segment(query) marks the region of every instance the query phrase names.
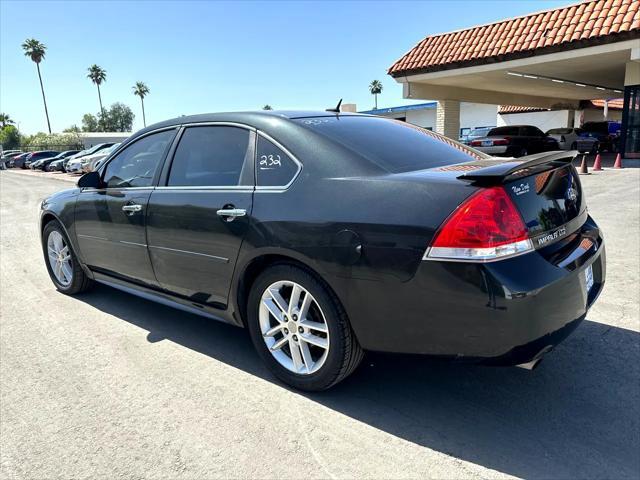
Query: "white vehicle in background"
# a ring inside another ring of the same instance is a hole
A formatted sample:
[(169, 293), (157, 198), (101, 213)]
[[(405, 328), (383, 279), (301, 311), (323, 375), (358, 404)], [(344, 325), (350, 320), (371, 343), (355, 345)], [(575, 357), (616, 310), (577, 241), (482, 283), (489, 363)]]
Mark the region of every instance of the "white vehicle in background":
[(90, 172), (96, 170), (103, 160), (111, 154), (121, 143), (116, 143), (111, 146), (107, 148), (103, 149), (96, 153), (81, 158), (82, 167), (81, 168), (83, 172)]
[(77, 173), (82, 171), (82, 158), (73, 158), (67, 163), (66, 170), (69, 173)]
[(560, 149), (565, 150), (576, 150), (578, 140), (582, 131), (580, 128), (565, 127), (563, 128), (557, 128), (551, 129), (546, 132), (546, 135), (550, 136), (557, 140)]
[(70, 157), (64, 167), (65, 170), (69, 173), (75, 173), (82, 172), (82, 168), (83, 164), (82, 160), (86, 157), (94, 154), (113, 145), (113, 143), (104, 143), (93, 146), (89, 149), (80, 152)]

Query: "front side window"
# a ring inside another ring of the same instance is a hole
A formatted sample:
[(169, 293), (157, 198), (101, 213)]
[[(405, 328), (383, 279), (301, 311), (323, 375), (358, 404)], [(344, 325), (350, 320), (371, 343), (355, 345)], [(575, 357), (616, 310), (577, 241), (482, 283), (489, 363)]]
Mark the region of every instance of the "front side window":
[(245, 160), (249, 153), (254, 151), (248, 148), (251, 136), (247, 129), (228, 126), (203, 126), (187, 128), (181, 138), (173, 159), (167, 185), (172, 186), (238, 186), (244, 176), (243, 167), (252, 163)]
[(108, 188), (148, 187), (152, 185), (153, 178), (175, 133), (175, 130), (167, 130), (144, 137), (128, 146), (117, 155), (106, 167), (103, 180)]
[(256, 160), (257, 178), (256, 184), (259, 186), (280, 187), (286, 186), (294, 179), (298, 172), (299, 166), (291, 157), (280, 148), (265, 138), (259, 135), (257, 146), (257, 156)]

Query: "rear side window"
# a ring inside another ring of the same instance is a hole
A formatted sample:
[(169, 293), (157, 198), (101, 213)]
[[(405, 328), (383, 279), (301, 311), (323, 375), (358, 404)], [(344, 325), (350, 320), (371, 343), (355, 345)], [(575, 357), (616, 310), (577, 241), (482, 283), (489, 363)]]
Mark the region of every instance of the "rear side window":
[(571, 128), (557, 128), (547, 131), (547, 135), (556, 134), (569, 134), (573, 131), (572, 130)]
[(167, 185), (172, 186), (234, 186), (239, 185), (245, 164), (250, 165), (246, 160), (249, 149), (250, 134), (248, 130), (239, 127), (219, 126), (188, 127), (181, 138), (173, 159)]
[(333, 116), (329, 117), (304, 118), (296, 119), (297, 122), (362, 156), (387, 171), (394, 173), (426, 169), (489, 158), (489, 156), (468, 147), (458, 142), (422, 128), (406, 123), (377, 117), (359, 116)]
[(146, 136), (124, 148), (106, 167), (103, 179), (108, 188), (146, 187), (152, 185), (154, 175), (175, 133), (175, 130), (168, 130)]
[(280, 186), (287, 186), (295, 177), (300, 169), (299, 164), (290, 157), (287, 153), (270, 141), (260, 135), (258, 136), (257, 151), (257, 185), (273, 187)]

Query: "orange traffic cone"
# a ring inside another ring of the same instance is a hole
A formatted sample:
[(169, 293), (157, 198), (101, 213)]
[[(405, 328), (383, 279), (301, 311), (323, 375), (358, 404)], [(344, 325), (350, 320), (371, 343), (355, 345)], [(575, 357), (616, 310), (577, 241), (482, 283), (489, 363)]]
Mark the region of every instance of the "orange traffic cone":
[(623, 168), (622, 163), (622, 158), (620, 153), (618, 153), (616, 157), (615, 163), (613, 168), (617, 169), (621, 169)]
[(586, 155), (583, 154), (583, 155), (579, 171), (579, 174), (584, 175), (589, 175), (590, 173), (588, 170), (587, 162), (586, 159)]
[(602, 171), (603, 169), (601, 163), (601, 156), (599, 152), (596, 156), (593, 167), (593, 171)]

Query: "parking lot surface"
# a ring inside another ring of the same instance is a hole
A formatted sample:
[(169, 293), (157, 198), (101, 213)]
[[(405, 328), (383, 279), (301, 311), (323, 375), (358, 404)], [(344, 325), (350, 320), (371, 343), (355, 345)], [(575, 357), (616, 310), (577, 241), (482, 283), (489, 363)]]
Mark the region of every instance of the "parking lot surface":
[(10, 170), (0, 172), (0, 477), (5, 478), (398, 478), (638, 478), (640, 474), (640, 169), (608, 170), (582, 178), (590, 212), (605, 232), (608, 259), (607, 286), (585, 322), (534, 371), (446, 364), (421, 358), (369, 355), (354, 375), (328, 393), (302, 394), (279, 385), (260, 363), (244, 330), (197, 317), (104, 287), (75, 298), (59, 294), (50, 282), (43, 261), (37, 226), (39, 202), (49, 194), (71, 185), (45, 174), (24, 174)]

